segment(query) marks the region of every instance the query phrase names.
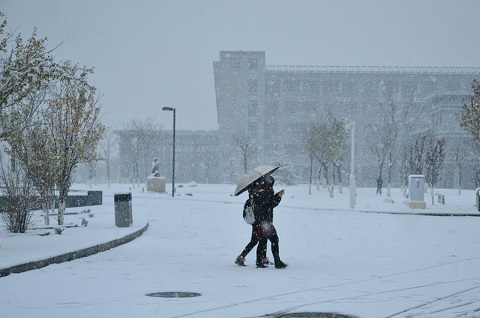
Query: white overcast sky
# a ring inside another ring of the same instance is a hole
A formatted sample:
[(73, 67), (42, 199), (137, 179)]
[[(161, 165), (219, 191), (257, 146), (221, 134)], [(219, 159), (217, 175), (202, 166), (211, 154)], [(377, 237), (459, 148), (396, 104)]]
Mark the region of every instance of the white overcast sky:
[(94, 84), (100, 90), (104, 124), (118, 129), (133, 119), (143, 120), (150, 116), (167, 129), (172, 128), (172, 112), (160, 111), (163, 106), (176, 107), (178, 129), (205, 130), (218, 129), (213, 73), (213, 61), (219, 60), (219, 50), (266, 50), (266, 64), (303, 65), (378, 65), (411, 66), (480, 66), (480, 44), (478, 30), (480, 1), (474, 0), (333, 0), (329, 1), (275, 0), (169, 0), (109, 0), (0, 0), (0, 11), (6, 14), (10, 29), (17, 28), (26, 38), (36, 26), (39, 35), (48, 37), (50, 49), (65, 41), (53, 54), (60, 60), (68, 59), (81, 64), (95, 67)]

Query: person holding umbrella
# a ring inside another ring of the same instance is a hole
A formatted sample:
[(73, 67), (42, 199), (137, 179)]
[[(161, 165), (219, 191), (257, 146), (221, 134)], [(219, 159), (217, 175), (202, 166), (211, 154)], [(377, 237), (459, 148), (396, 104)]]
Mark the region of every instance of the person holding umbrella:
[[(240, 179), (233, 195), (237, 196), (248, 189), (249, 197), (245, 203), (243, 213), (244, 218), (248, 207), (253, 204), (255, 205), (254, 212), (255, 216), (255, 220), (252, 226), (252, 232), (251, 239), (241, 254), (236, 258), (235, 263), (240, 266), (245, 266), (244, 260), (246, 256), (261, 239), (262, 245), (257, 248), (257, 259), (256, 261), (257, 267), (263, 268), (270, 263), (266, 257), (266, 253), (268, 238), (272, 243), (272, 252), (277, 260), (275, 264), (277, 268), (283, 268), (287, 266), (279, 259), (278, 236), (273, 225), (273, 208), (277, 206), (280, 201), (283, 194), (283, 190), (276, 194), (273, 191), (274, 178), (270, 175), (279, 168), (278, 166), (264, 165), (260, 165), (250, 171)], [(257, 210), (257, 202), (261, 208)]]
[[(244, 249), (239, 256), (238, 255), (234, 263), (240, 266), (245, 266), (245, 259), (248, 254), (257, 244), (259, 240), (257, 236), (254, 231), (254, 224), (252, 224), (252, 229), (250, 242), (246, 245)], [(250, 207), (253, 203), (255, 192), (261, 188), (261, 182), (256, 182), (249, 187), (248, 190), (249, 197), (246, 201), (244, 205), (243, 214), (244, 219), (245, 217), (246, 211), (248, 207)], [(262, 256), (262, 263), (268, 266), (269, 262), (266, 256), (266, 249), (265, 252)]]
[(253, 230), (259, 241), (257, 249), (257, 257), (256, 262), (257, 268), (264, 268), (267, 266), (262, 262), (262, 258), (266, 255), (267, 243), (270, 239), (272, 252), (274, 260), (275, 267), (279, 269), (287, 267), (287, 264), (280, 260), (279, 251), (279, 240), (277, 232), (273, 224), (273, 210), (280, 202), (284, 193), (284, 189), (274, 194), (273, 185), (275, 180), (271, 175), (267, 175), (261, 178), (259, 190), (255, 192), (254, 198), (255, 210), (255, 222), (253, 225)]

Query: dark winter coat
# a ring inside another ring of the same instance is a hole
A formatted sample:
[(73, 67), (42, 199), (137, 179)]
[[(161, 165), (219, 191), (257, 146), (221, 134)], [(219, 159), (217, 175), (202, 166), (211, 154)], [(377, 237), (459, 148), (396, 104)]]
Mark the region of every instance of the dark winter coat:
[(281, 199), (279, 195), (274, 193), (273, 189), (269, 188), (270, 189), (262, 189), (255, 193), (254, 198), (253, 196), (255, 206), (254, 210), (256, 223), (270, 222), (271, 224), (273, 221), (273, 209), (280, 203)]

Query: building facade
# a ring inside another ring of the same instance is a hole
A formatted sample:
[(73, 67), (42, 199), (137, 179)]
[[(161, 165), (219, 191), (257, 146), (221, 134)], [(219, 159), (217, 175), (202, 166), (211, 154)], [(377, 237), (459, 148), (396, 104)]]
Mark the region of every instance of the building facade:
[[(237, 177), (243, 173), (240, 139), (250, 146), (248, 161), (249, 169), (261, 163), (272, 163), (289, 166), (297, 177), (297, 181), (308, 181), (310, 161), (303, 144), (303, 138), (312, 125), (333, 118), (348, 122), (355, 121), (355, 172), (358, 184), (362, 186), (373, 186), (379, 172), (377, 158), (372, 151), (372, 131), (389, 124), (388, 111), (392, 109), (391, 115), (399, 116), (394, 123), (408, 126), (398, 140), (403, 140), (425, 131), (432, 131), (437, 138), (447, 138), (448, 152), (440, 186), (455, 187), (463, 175), (463, 186), (473, 188), (473, 181), (465, 174), (476, 164), (475, 155), (471, 150), (470, 137), (458, 125), (457, 116), (466, 97), (471, 94), (471, 82), (480, 75), (480, 67), (411, 67), (313, 66), (267, 65), (265, 52), (220, 51), (220, 60), (213, 63), (219, 129), (218, 133), (220, 162), (224, 164), (222, 179)], [(455, 163), (456, 157), (451, 147), (463, 145), (457, 152), (463, 154), (463, 163)], [(349, 173), (349, 160), (344, 165), (344, 175)]]

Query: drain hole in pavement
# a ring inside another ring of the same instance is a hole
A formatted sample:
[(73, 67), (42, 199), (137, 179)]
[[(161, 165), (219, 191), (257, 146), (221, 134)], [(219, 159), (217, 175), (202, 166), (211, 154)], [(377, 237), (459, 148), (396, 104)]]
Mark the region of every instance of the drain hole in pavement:
[(148, 296), (153, 297), (172, 298), (184, 298), (201, 296), (201, 294), (193, 292), (157, 292), (153, 293), (150, 293), (145, 296)]
[(290, 313), (282, 314), (271, 316), (273, 318), (357, 318), (354, 316), (336, 313), (314, 312), (298, 312), (296, 313)]

